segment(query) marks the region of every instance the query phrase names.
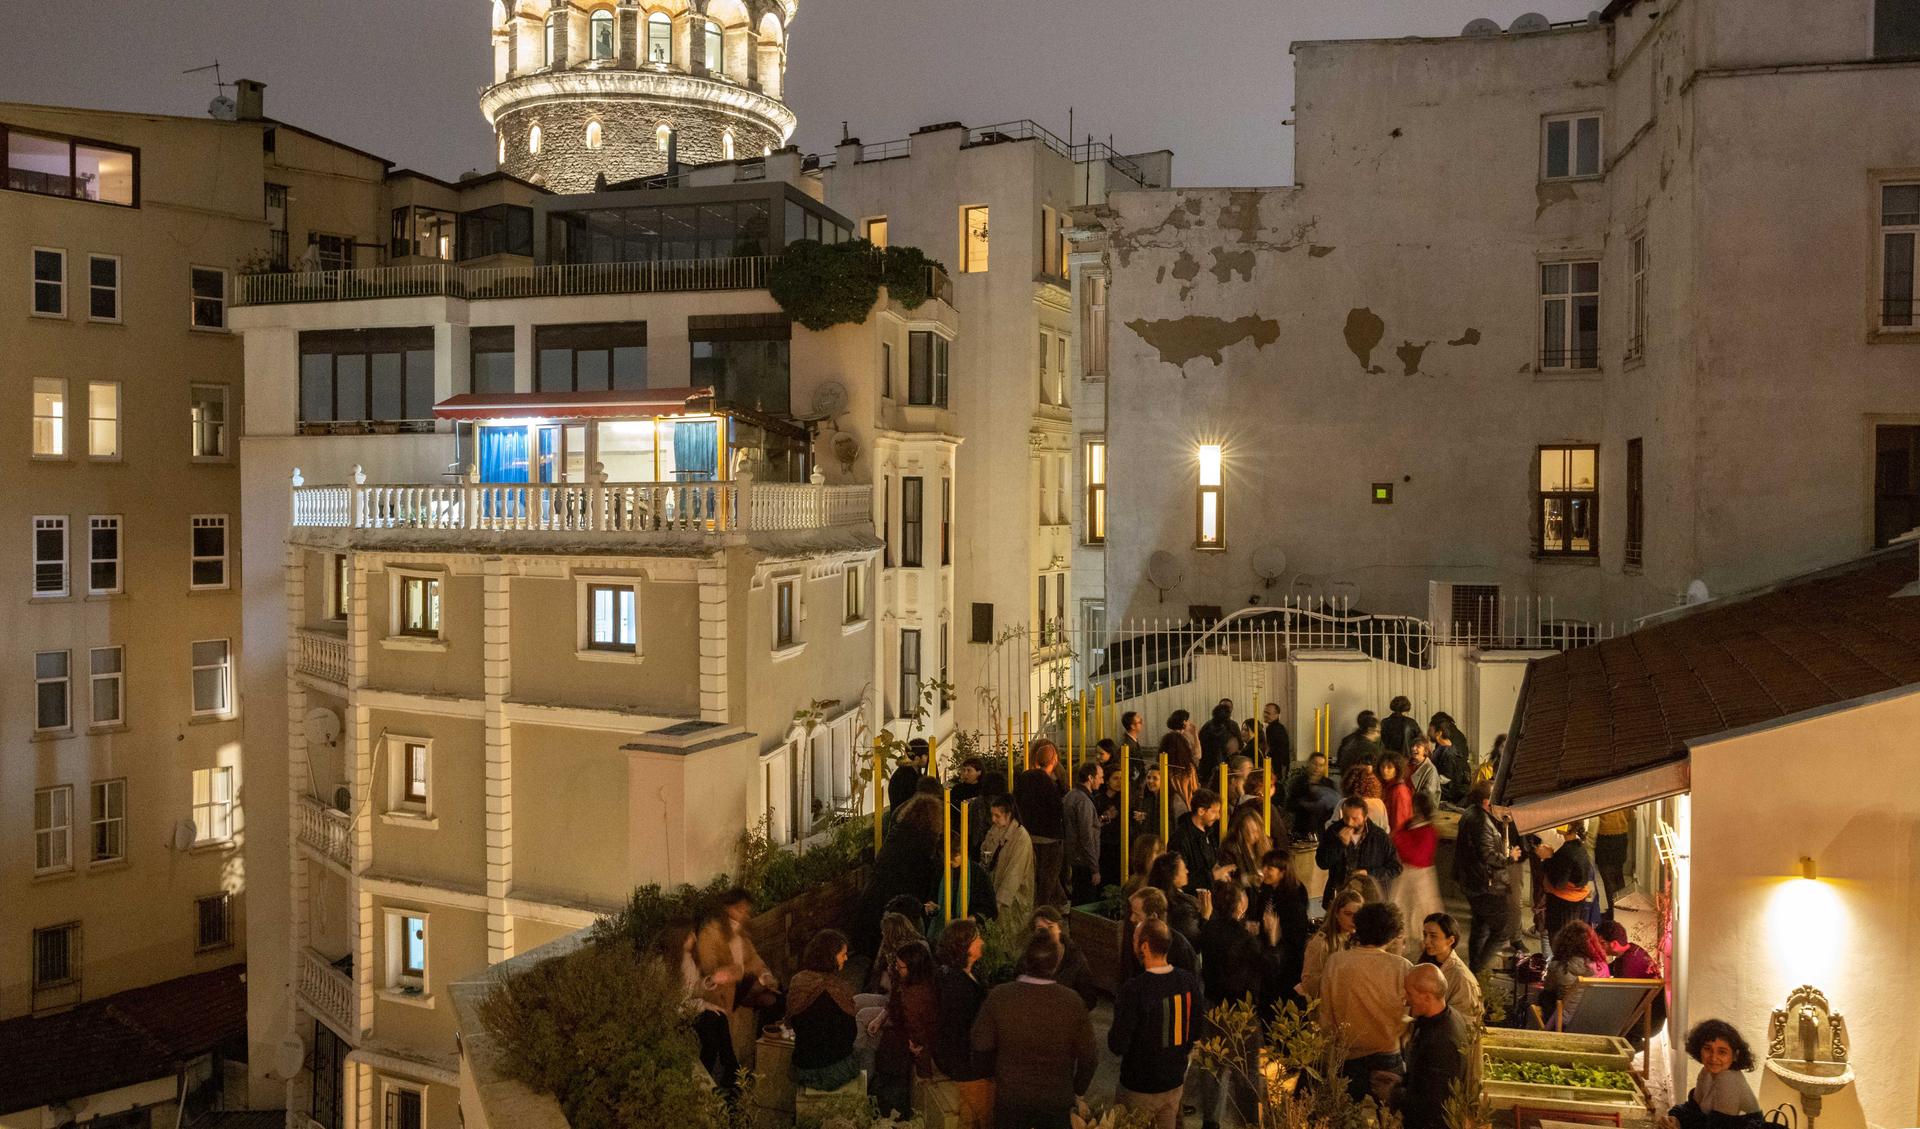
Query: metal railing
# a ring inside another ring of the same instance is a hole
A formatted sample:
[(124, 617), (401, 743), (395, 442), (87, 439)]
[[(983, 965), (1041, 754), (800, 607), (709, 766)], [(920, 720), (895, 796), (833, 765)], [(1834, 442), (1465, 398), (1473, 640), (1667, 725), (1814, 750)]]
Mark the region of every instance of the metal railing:
[(301, 843), (351, 872), (352, 865), (351, 816), (324, 804), (313, 797), (303, 795), (300, 800), (299, 811), (300, 822), (299, 837)]
[(298, 974), (298, 991), (307, 1004), (328, 1019), (336, 1029), (352, 1032), (357, 1031), (354, 982), (351, 978), (318, 953), (308, 949), (303, 951)]
[(928, 264), (925, 269), (928, 275), (927, 288), (930, 297), (945, 303), (950, 307), (954, 305), (953, 283), (951, 278), (945, 270), (936, 265)]
[(300, 649), (296, 667), (299, 672), (342, 685), (347, 681), (348, 659), (347, 641), (343, 635), (323, 631), (303, 630), (298, 633)]
[(637, 533), (658, 532), (717, 534), (735, 531), (807, 530), (872, 524), (871, 486), (829, 486), (822, 483), (761, 483), (745, 478), (729, 482), (659, 483), (565, 483), (355, 484), (293, 487), (293, 526), (308, 528), (393, 529)]
[(764, 288), (776, 255), (638, 262), (525, 265), (467, 268), (445, 263), (347, 270), (245, 274), (236, 280), (234, 305), (249, 306), (407, 297), (447, 297), (471, 300), (504, 298), (753, 289)]
[(860, 163), (866, 163), (910, 156), (912, 148), (911, 138), (905, 138), (869, 145), (861, 145)]

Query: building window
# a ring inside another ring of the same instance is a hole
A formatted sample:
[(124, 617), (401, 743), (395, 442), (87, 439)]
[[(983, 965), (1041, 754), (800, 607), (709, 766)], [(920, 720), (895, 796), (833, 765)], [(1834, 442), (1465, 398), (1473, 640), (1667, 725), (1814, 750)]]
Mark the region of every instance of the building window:
[(302, 425), (327, 425), (321, 430), (337, 430), (332, 424), (397, 424), (404, 431), (431, 431), (434, 396), (434, 348), (432, 327), (411, 327), (385, 330), (304, 332), (300, 336), (299, 418)]
[(36, 732), (58, 731), (68, 729), (71, 724), (71, 697), (70, 652), (63, 650), (38, 652), (35, 655)]
[(456, 223), (457, 243), (457, 257), (462, 261), (501, 254), (531, 256), (533, 245), (531, 209), (523, 206), (500, 204), (461, 213)]
[(896, 717), (905, 716), (912, 712), (918, 703), (919, 683), (921, 675), (921, 631), (916, 628), (907, 628), (900, 631), (899, 682)]
[(230, 713), (232, 697), (232, 676), (230, 642), (224, 639), (195, 641), (191, 645), (192, 712), (194, 716), (225, 716)]
[(1041, 646), (1049, 646), (1053, 643), (1052, 632), (1054, 621), (1049, 605), (1050, 589), (1047, 575), (1043, 573), (1036, 578), (1036, 622), (1038, 626), (1038, 638)]
[(798, 581), (794, 579), (786, 579), (775, 582), (775, 615), (774, 646), (776, 650), (785, 649), (794, 646), (797, 641), (797, 593)]
[(1544, 370), (1589, 370), (1598, 367), (1599, 283), (1599, 263), (1587, 261), (1541, 264), (1542, 339), (1540, 367)]
[(89, 656), (90, 724), (96, 728), (120, 725), (124, 722), (123, 686), (124, 682), (124, 649), (116, 645), (90, 649)]
[(851, 564), (846, 567), (844, 575), (844, 601), (845, 613), (844, 624), (854, 624), (864, 621), (866, 617), (866, 588), (865, 581), (866, 569), (863, 565)]
[(1052, 457), (1054, 468), (1053, 477), (1054, 493), (1053, 504), (1054, 524), (1065, 525), (1070, 522), (1070, 508), (1068, 500), (1068, 456), (1063, 454)]
[(889, 244), (889, 221), (887, 216), (880, 216), (867, 219), (863, 224), (863, 237), (877, 248), (887, 248)]
[(345, 553), (332, 555), (329, 570), (328, 618), (337, 621), (345, 621), (351, 612), (352, 568), (350, 557)]
[(1105, 602), (1101, 600), (1081, 600), (1082, 612), (1081, 621), (1083, 632), (1081, 649), (1087, 669), (1100, 670), (1103, 666), (1107, 639)]
[(397, 259), (409, 256), (445, 261), (454, 259), (458, 223), (456, 213), (417, 205), (393, 209), (390, 242), (390, 256)]
[(951, 478), (942, 478), (941, 483), (941, 494), (940, 563), (944, 566), (952, 564), (952, 482)]
[(704, 64), (711, 74), (724, 77), (727, 72), (724, 50), (724, 39), (722, 29), (714, 21), (704, 21), (703, 30)]
[(961, 208), (961, 273), (976, 273), (988, 271), (989, 266), (989, 225), (990, 211), (988, 206), (969, 206)]
[(1106, 474), (1104, 438), (1086, 440), (1085, 448), (1086, 508), (1084, 533), (1086, 544), (1104, 544), (1106, 516)]
[(122, 586), (121, 559), (121, 518), (116, 515), (94, 515), (89, 518), (89, 562), (88, 591), (92, 596), (118, 593)]
[(918, 476), (903, 476), (901, 480), (902, 488), (901, 533), (901, 563), (903, 567), (917, 568), (922, 566), (923, 548), (923, 525), (924, 479)]
[(1644, 565), (1644, 492), (1643, 441), (1639, 437), (1628, 440), (1626, 478), (1627, 516), (1623, 563), (1625, 567), (1637, 571)]
[(191, 816), (196, 832), (195, 845), (228, 842), (232, 837), (232, 806), (233, 802), (232, 779), (233, 770), (230, 766), (194, 770), (192, 774), (192, 799)]
[(227, 569), (227, 515), (196, 515), (191, 520), (191, 543), (190, 588), (197, 590), (206, 589), (223, 589), (228, 586)]
[(79, 949), (80, 926), (77, 922), (58, 926), (33, 930), (33, 990), (38, 991), (77, 983), (80, 975)]
[(1627, 353), (1629, 359), (1640, 358), (1644, 352), (1647, 323), (1647, 274), (1649, 264), (1645, 233), (1641, 232), (1632, 238), (1629, 245), (1630, 293), (1630, 335)]
[(309, 244), (315, 251), (315, 267), (321, 271), (335, 271), (352, 269), (354, 265), (354, 241), (351, 236), (313, 232), (309, 236)]
[(1101, 378), (1107, 374), (1107, 341), (1108, 279), (1105, 275), (1083, 274), (1081, 354), (1083, 375), (1088, 378)]
[(1884, 328), (1911, 329), (1920, 310), (1915, 300), (1916, 243), (1920, 241), (1920, 183), (1883, 185), (1881, 189), (1881, 310), (1880, 325)]
[(1066, 643), (1069, 624), (1067, 613), (1067, 590), (1068, 574), (1064, 571), (1053, 574), (1054, 597), (1052, 606), (1057, 642)]
[(736, 141), (735, 136), (731, 129), (725, 129), (722, 134), (721, 140), (722, 144), (722, 156), (724, 160), (734, 160), (736, 156)]
[(424, 913), (388, 911), (386, 919), (387, 929), (385, 988), (411, 995), (420, 995), (426, 993), (427, 981), (426, 976), (428, 959), (426, 934), (428, 919)]
[(1874, 11), (1874, 58), (1879, 59), (1909, 59), (1920, 56), (1920, 5), (1910, 0), (1876, 0)]
[(90, 457), (97, 459), (117, 459), (121, 456), (120, 384), (116, 382), (90, 382), (88, 386), (88, 452)]
[(126, 783), (124, 779), (95, 782), (91, 788), (91, 862), (98, 863), (121, 860), (125, 857)]
[(314, 1019), (312, 1037), (313, 1057), (308, 1119), (321, 1129), (344, 1129), (344, 1076), (346, 1068), (346, 1056), (352, 1049), (321, 1021)]
[(190, 324), (193, 328), (225, 330), (226, 326), (227, 274), (225, 270), (200, 267), (190, 267), (191, 294)]
[(33, 304), (31, 312), (34, 316), (51, 317), (66, 317), (65, 293), (66, 253), (62, 249), (34, 248), (32, 257)]
[(1559, 115), (1545, 119), (1543, 137), (1543, 179), (1552, 180), (1593, 177), (1601, 174), (1601, 119), (1599, 114)]
[(939, 625), (937, 662), (938, 666), (938, 679), (941, 684), (940, 697), (940, 712), (944, 713), (951, 704), (952, 698), (950, 691), (950, 625), (943, 620)]
[(472, 391), (479, 393), (509, 393), (514, 391), (514, 327), (510, 326), (474, 327), (470, 332), (470, 347), (471, 361), (470, 374)]
[(11, 190), (127, 206), (138, 206), (138, 150), (54, 135), (30, 133), (8, 127), (0, 127), (6, 153), (6, 187)]
[(387, 747), (391, 766), (391, 782), (388, 805), (389, 810), (425, 816), (430, 810), (431, 762), (431, 743), (420, 738), (402, 737), (389, 737)]
[(88, 255), (89, 321), (116, 322), (121, 321), (120, 302), (120, 260), (118, 256), (100, 255)]
[(398, 601), (398, 633), (403, 636), (438, 638), (440, 634), (441, 610), (441, 580), (436, 577), (402, 574), (397, 577)]
[(35, 874), (44, 874), (68, 870), (72, 867), (71, 848), (71, 786), (64, 785), (37, 790), (34, 795)]
[(612, 60), (615, 55), (615, 30), (614, 13), (607, 9), (601, 9), (593, 12), (590, 17), (589, 26), (590, 34), (589, 38), (591, 58), (597, 61)]
[[(542, 392), (636, 390), (647, 388), (648, 354), (647, 324), (643, 322), (535, 326), (534, 330), (535, 390)], [(426, 406), (431, 412), (431, 400)]]
[(33, 428), (32, 455), (36, 458), (66, 458), (67, 407), (67, 382), (60, 378), (36, 377), (33, 382)]
[(673, 28), (671, 17), (663, 12), (654, 12), (647, 17), (647, 61), (653, 64), (670, 65), (672, 61), (672, 50)]
[(989, 602), (973, 602), (970, 607), (970, 625), (969, 642), (976, 644), (990, 644), (994, 642), (994, 605)]
[(38, 516), (33, 519), (33, 582), (32, 595), (37, 598), (57, 598), (67, 596), (69, 591), (67, 517), (57, 516)]
[(290, 189), (285, 185), (267, 183), (264, 187), (264, 208), (270, 236), (270, 263), (275, 270), (286, 271), (291, 267), (288, 233)]
[(637, 653), (637, 592), (632, 585), (595, 585), (586, 587), (590, 612), (590, 630), (588, 645), (589, 649), (632, 653)]
[(1539, 488), (1537, 510), (1537, 529), (1539, 552), (1541, 556), (1592, 556), (1598, 553), (1597, 491), (1597, 446), (1556, 446), (1539, 448)]
[(543, 137), (542, 128), (537, 122), (531, 126), (528, 136), (528, 150), (530, 155), (538, 155), (541, 150)]
[(423, 1095), (421, 1091), (389, 1084), (386, 1093), (383, 1129), (423, 1129)]
[(687, 318), (692, 386), (713, 388), (719, 404), (782, 414), (789, 410), (792, 326), (782, 314), (734, 314), (730, 315), (694, 315)]
[(1054, 386), (1055, 380), (1051, 365), (1052, 352), (1050, 335), (1043, 330), (1038, 334), (1039, 362), (1039, 400), (1042, 405), (1054, 405), (1057, 401), (1057, 393)]
[(1224, 549), (1224, 526), (1222, 484), (1222, 446), (1217, 444), (1204, 444), (1199, 447), (1197, 455), (1198, 481), (1196, 508), (1196, 532), (1195, 547), (1204, 549)]
[(601, 148), (603, 143), (603, 127), (599, 121), (590, 121), (585, 128), (584, 137), (584, 146), (589, 150), (597, 150)]
[(229, 947), (233, 944), (232, 894), (222, 893), (195, 898), (196, 930), (196, 952), (200, 952)]
[(657, 149), (663, 153), (669, 150), (673, 134), (673, 129), (668, 123), (662, 122), (656, 128), (655, 136)]
[(881, 371), (880, 394), (883, 399), (891, 399), (893, 395), (893, 347), (891, 342), (881, 342)]
[(880, 518), (880, 531), (883, 542), (883, 567), (891, 568), (894, 564), (893, 552), (891, 495), (891, 476), (883, 475)]
[(950, 352), (950, 342), (942, 335), (929, 331), (911, 331), (909, 337), (908, 404), (943, 407), (948, 406), (948, 383)]
[(1054, 369), (1058, 383), (1057, 402), (1059, 406), (1066, 407), (1070, 406), (1072, 383), (1069, 376), (1069, 338), (1062, 334), (1054, 339), (1056, 356)]
[(192, 458), (199, 460), (223, 460), (227, 454), (226, 410), (228, 388), (224, 385), (207, 385), (197, 384), (191, 386), (190, 426), (191, 430)]
[(546, 18), (544, 26), (544, 38), (543, 43), (545, 65), (550, 68), (561, 68), (565, 65), (566, 43), (566, 28), (569, 6), (561, 6), (554, 9)]

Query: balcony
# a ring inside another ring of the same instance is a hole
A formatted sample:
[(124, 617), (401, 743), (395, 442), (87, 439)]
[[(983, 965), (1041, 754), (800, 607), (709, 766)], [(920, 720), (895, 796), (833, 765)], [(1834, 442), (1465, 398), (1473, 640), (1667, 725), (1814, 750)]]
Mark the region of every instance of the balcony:
[(761, 483), (744, 476), (732, 482), (539, 484), (466, 483), (450, 485), (388, 485), (363, 483), (316, 486), (294, 485), (292, 525), (297, 528), (638, 534), (671, 533), (701, 535), (822, 530), (841, 527), (872, 532), (871, 486), (828, 486), (821, 483)]
[(347, 682), (348, 656), (347, 643), (344, 635), (325, 631), (303, 630), (298, 632), (299, 650), (296, 666), (298, 672), (343, 686)]
[(311, 949), (302, 950), (298, 971), (297, 989), (303, 1001), (339, 1031), (358, 1032), (355, 1002), (355, 987), (351, 976)]
[(470, 268), (444, 263), (312, 272), (277, 272), (241, 275), (236, 280), (234, 305), (252, 306), (418, 297), (442, 297), (469, 300), (539, 297), (764, 289), (775, 255), (614, 263), (522, 265)]
[(300, 821), (299, 840), (301, 844), (350, 874), (353, 868), (353, 847), (351, 835), (351, 816), (326, 805), (311, 796), (302, 795), (299, 800), (298, 813)]

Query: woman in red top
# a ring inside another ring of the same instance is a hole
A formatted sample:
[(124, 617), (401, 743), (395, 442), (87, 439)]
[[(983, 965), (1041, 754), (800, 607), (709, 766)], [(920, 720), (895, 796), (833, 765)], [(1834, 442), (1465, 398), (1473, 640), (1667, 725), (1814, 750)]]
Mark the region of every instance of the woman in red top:
[[(1402, 873), (1394, 879), (1388, 898), (1400, 908), (1405, 921), (1422, 922), (1430, 914), (1444, 912), (1444, 907), (1434, 863), (1438, 846), (1438, 832), (1433, 822), (1434, 806), (1431, 797), (1424, 793), (1413, 793), (1409, 802), (1412, 809), (1411, 817), (1393, 833), (1392, 838), (1403, 865)], [(1422, 939), (1416, 931), (1409, 929), (1414, 935), (1406, 939), (1408, 960), (1418, 960)]]
[(908, 1118), (912, 1113), (912, 1086), (914, 1076), (932, 1077), (931, 1051), (938, 1032), (939, 1013), (936, 980), (937, 969), (929, 946), (922, 939), (906, 943), (894, 954), (893, 985), (882, 1021), (883, 1028), (868, 1089), (869, 1095), (877, 1101), (881, 1112)]
[(1407, 778), (1407, 768), (1405, 759), (1397, 753), (1388, 753), (1381, 758), (1377, 771), (1381, 786), (1381, 797), (1387, 812), (1390, 832), (1397, 833), (1413, 818), (1413, 791)]

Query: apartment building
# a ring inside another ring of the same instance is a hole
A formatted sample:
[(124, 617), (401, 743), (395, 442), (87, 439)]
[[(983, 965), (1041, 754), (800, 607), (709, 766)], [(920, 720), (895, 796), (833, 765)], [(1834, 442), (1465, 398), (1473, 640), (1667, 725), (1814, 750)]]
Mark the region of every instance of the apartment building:
[(957, 304), (968, 321), (964, 345), (951, 356), (950, 407), (962, 437), (953, 505), (957, 523), (967, 531), (944, 561), (960, 618), (948, 635), (942, 663), (962, 690), (943, 729), (984, 730), (994, 715), (1038, 714), (1046, 690), (1067, 677), (1067, 635), (1056, 628), (1078, 618), (1069, 593), (1073, 475), (1078, 453), (1072, 419), (1086, 357), (1075, 351), (1078, 334), (1067, 227), (1070, 210), (1124, 188), (1135, 191), (1171, 183), (1171, 152), (1121, 155), (1102, 143), (1071, 144), (1030, 121), (974, 129), (955, 122), (928, 127), (903, 140), (870, 145), (847, 140), (820, 172), (825, 201), (857, 222), (860, 235), (878, 244), (913, 244), (950, 267)]
[(1286, 188), (1117, 193), (1085, 214), (1086, 248), (1112, 271), (1107, 494), (1130, 512), (1173, 516), (1106, 529), (1104, 593), (1088, 574), (1086, 593), (1130, 614), (1230, 611), (1282, 591), (1351, 596), (1357, 604), (1500, 635), (1499, 602), (1541, 599), (1568, 621), (1630, 616), (1851, 558), (1920, 522), (1912, 285), (1920, 122), (1863, 108), (1911, 104), (1920, 87), (1912, 4), (1850, 0), (1819, 6), (1701, 0), (1652, 5), (1617, 0), (1595, 19), (1562, 26), (1474, 21), (1459, 38), (1295, 43), (1297, 184)]
[[(158, 1109), (203, 1109), (222, 1088), (212, 1043), (181, 1045), (152, 1024), (142, 1053), (93, 1056), (100, 1039), (189, 1003), (239, 1032), (244, 1026), (249, 817), (237, 676), (241, 647), (240, 479), (234, 426), (242, 411), (241, 342), (231, 330), (233, 280), (240, 270), (283, 263), (317, 238), (342, 257), (380, 232), (371, 210), (350, 205), (356, 186), (377, 186), (386, 163), (264, 116), (260, 83), (240, 82), (235, 114), (222, 120), (0, 103), (0, 147), (7, 167), (0, 202), (0, 247), (5, 249), (7, 417), (22, 477), (7, 494), (5, 523), (14, 533), (0, 576), (18, 600), (7, 618), (11, 677), (0, 695), (0, 871), (0, 1043), (58, 1060), (91, 1055), (97, 1067), (42, 1069), (20, 1058), (0, 1099), (0, 1122), (58, 1111), (81, 1120)], [(197, 1063), (187, 1084), (177, 1079), (172, 1057)]]
[[(245, 519), (256, 546), (280, 539), (283, 557), (252, 556), (246, 570), (250, 748), (284, 748), (290, 879), (276, 910), (288, 979), (255, 978), (254, 1045), (297, 1048), (303, 1068), (285, 1090), (288, 1108), (322, 1126), (457, 1125), (449, 983), (591, 922), (643, 883), (700, 882), (728, 868), (739, 833), (763, 820), (776, 842), (799, 842), (828, 811), (866, 803), (858, 753), (934, 667), (932, 640), (951, 617), (951, 587), (931, 566), (959, 537), (939, 484), (957, 483), (952, 413), (939, 403), (901, 404), (894, 390), (946, 384), (938, 362), (958, 347), (960, 315), (943, 272), (930, 272), (927, 301), (910, 310), (886, 293), (864, 321), (813, 332), (791, 321), (766, 288), (778, 250), (797, 238), (850, 241), (854, 224), (818, 201), (796, 153), (694, 169), (656, 186), (518, 200), (532, 245), (482, 266), (393, 260), (377, 269), (242, 278), (233, 319), (246, 338)], [(880, 656), (905, 641), (908, 666), (881, 674)], [(463, 232), (473, 199), (439, 201)], [(901, 517), (880, 537), (876, 519), (890, 493)], [(279, 1080), (256, 1067), (257, 1096)]]

